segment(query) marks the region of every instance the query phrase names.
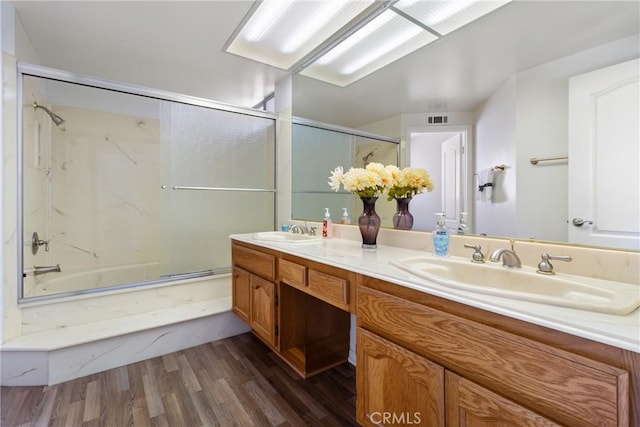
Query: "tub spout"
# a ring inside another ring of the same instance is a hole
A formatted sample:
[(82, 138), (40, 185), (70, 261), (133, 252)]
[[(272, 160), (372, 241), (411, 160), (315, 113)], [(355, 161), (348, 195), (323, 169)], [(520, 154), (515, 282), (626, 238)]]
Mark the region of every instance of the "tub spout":
[(34, 266), (33, 271), (35, 276), (39, 275), (54, 272), (61, 272), (61, 269), (59, 264), (58, 264), (54, 266)]

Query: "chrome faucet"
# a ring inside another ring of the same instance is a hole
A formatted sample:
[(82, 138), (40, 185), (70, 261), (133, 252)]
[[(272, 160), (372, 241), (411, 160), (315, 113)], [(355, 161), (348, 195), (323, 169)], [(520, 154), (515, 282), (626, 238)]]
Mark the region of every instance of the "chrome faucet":
[(464, 244), (464, 248), (474, 249), (474, 252), (472, 256), (472, 260), (471, 261), (475, 263), (483, 263), (485, 262), (484, 258), (484, 254), (481, 251), (481, 245)]
[(306, 225), (296, 224), (295, 224), (290, 227), (290, 232), (294, 233), (295, 234), (302, 234), (315, 235), (316, 233), (316, 227), (307, 227)]
[(551, 275), (556, 274), (550, 261), (551, 260), (559, 260), (568, 262), (572, 261), (572, 256), (558, 256), (550, 255), (547, 253), (543, 253), (541, 256), (541, 260), (539, 264), (536, 272), (542, 274)]
[(498, 262), (502, 256), (503, 266), (506, 266), (510, 268), (516, 267), (517, 268), (521, 268), (521, 261), (520, 259), (513, 249), (500, 248), (494, 251), (491, 255), (489, 259), (493, 262)]

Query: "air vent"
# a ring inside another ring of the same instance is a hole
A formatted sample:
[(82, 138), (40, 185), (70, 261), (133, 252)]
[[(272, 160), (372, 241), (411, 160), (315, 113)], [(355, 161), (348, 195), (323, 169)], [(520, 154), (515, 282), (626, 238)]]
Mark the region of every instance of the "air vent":
[(448, 122), (448, 116), (428, 116), (427, 119), (428, 124), (447, 124)]

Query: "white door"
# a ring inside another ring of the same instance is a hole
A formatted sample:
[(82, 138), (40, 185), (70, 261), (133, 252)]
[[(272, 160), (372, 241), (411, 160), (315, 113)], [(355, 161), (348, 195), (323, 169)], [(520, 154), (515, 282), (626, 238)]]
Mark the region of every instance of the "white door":
[(416, 128), (409, 130), (408, 157), (408, 166), (425, 168), (434, 182), (435, 189), (430, 193), (426, 192), (413, 198), (410, 209), (414, 216), (414, 229), (431, 231), (435, 227), (437, 218), (434, 214), (445, 211), (446, 224), (454, 233), (459, 228), (460, 211), (467, 212), (467, 224), (472, 224), (470, 208), (472, 204), (470, 198), (473, 194), (471, 178), (473, 175), (469, 169), (472, 163), (469, 157), (472, 150), (471, 146), (473, 138), (471, 126), (431, 126)]
[(461, 167), (462, 147), (461, 134), (457, 133), (455, 136), (442, 143), (441, 151), (442, 171), (442, 210), (445, 214), (445, 225), (455, 232), (459, 226), (459, 220), (461, 212), (461, 197), (462, 175)]
[(569, 242), (577, 243), (640, 249), (640, 58), (631, 61), (573, 77), (569, 80), (569, 142), (568, 146), (569, 164), (569, 205), (568, 232)]

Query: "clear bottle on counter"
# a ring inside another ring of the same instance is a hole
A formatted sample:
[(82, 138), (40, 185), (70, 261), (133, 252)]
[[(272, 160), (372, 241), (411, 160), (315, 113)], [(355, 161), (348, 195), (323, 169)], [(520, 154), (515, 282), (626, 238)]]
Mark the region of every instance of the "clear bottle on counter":
[(432, 233), (434, 248), (434, 254), (437, 256), (447, 256), (448, 254), (450, 235), (449, 229), (445, 226), (445, 216), (444, 212), (436, 213), (436, 215), (439, 216), (436, 227)]
[(325, 213), (322, 225), (322, 237), (324, 238), (328, 238), (332, 237), (332, 220), (330, 215), (329, 208), (325, 208)]
[(350, 224), (350, 218), (348, 213), (347, 208), (341, 208), (343, 209), (343, 213), (341, 218), (340, 220), (340, 224)]

